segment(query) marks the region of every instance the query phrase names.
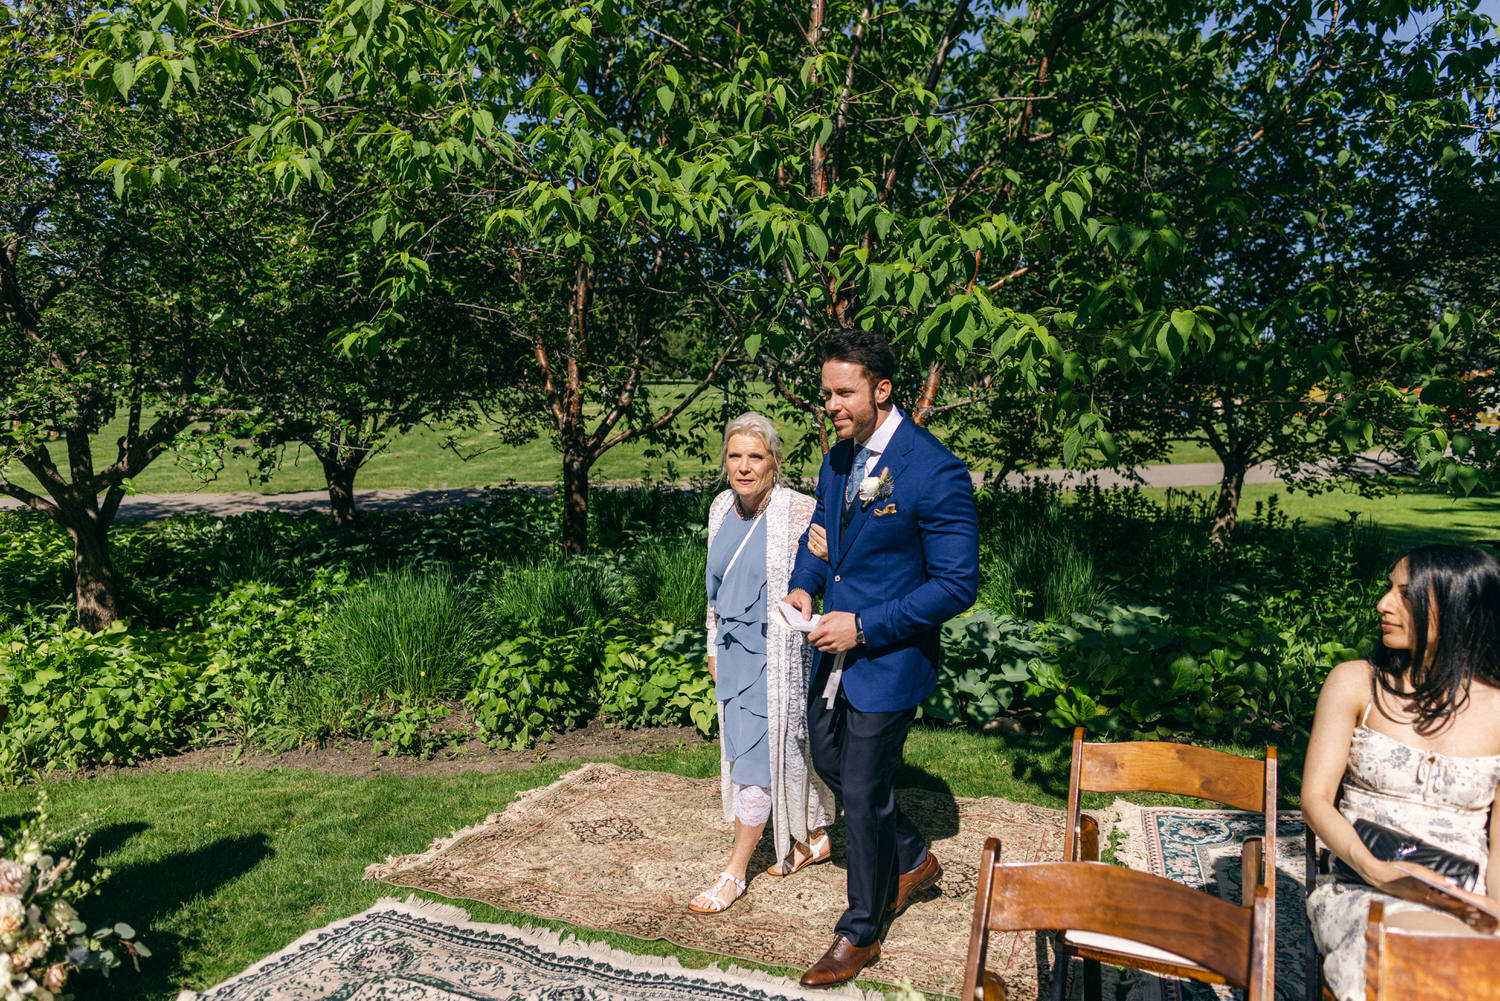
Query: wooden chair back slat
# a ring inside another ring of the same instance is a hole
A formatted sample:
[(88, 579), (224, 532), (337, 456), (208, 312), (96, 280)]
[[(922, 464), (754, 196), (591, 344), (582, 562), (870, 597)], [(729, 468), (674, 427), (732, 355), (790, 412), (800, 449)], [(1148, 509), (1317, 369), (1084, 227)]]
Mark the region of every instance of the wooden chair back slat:
[(1171, 793), (1207, 799), (1241, 810), (1260, 812), (1264, 808), (1265, 773), (1264, 762), (1197, 746), (1162, 742), (1085, 743), (1080, 768), (1080, 787), (1095, 792), (1146, 792)]
[(997, 866), (993, 881), (989, 922), (990, 930), (1067, 929), (1111, 935), (1176, 953), (1225, 977), (1232, 985), (1242, 988), (1248, 986), (1251, 946), (1248, 910), (1149, 873), (1094, 862), (1012, 863)]
[(1373, 901), (1366, 929), (1366, 996), (1369, 1001), (1403, 1001), (1420, 998), (1424, 1001), (1500, 1001), (1500, 936), (1451, 936), (1394, 929), (1385, 926), (1382, 902)]
[(976, 1001), (984, 996), (984, 960), (990, 932), (1031, 930), (1078, 931), (1111, 935), (1174, 953), (1222, 976), (1230, 985), (1246, 990), (1251, 1001), (1270, 1001), (1273, 914), (1265, 887), (1256, 888), (1253, 906), (1243, 908), (1153, 874), (1092, 862), (1000, 863), (998, 840), (988, 838), (981, 860), (963, 998)]

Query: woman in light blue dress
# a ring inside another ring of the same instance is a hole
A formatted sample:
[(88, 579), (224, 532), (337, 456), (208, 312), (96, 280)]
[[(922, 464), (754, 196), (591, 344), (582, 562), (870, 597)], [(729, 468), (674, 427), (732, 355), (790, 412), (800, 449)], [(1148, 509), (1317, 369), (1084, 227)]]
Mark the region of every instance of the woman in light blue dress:
[(785, 595), (798, 543), (811, 521), (815, 500), (777, 483), (781, 460), (779, 436), (769, 419), (747, 412), (726, 427), (722, 464), (731, 487), (716, 498), (710, 510), (706, 585), (708, 601), (708, 668), (715, 681), (721, 732), (721, 798), (726, 822), (734, 824), (732, 857), (709, 888), (691, 898), (689, 909), (702, 913), (722, 912), (745, 891), (748, 862), (771, 817), (778, 862), (766, 871), (773, 876), (788, 876), (806, 865), (827, 860), (832, 853), (824, 827), (832, 815), (832, 795), (811, 768), (806, 736), (806, 703), (811, 656), (802, 636), (769, 610)]

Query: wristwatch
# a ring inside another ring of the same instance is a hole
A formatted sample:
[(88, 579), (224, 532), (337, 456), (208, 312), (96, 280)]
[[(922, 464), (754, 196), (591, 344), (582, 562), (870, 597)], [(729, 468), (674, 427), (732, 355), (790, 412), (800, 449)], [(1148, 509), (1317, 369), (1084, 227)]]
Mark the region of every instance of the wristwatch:
[(856, 642), (859, 645), (863, 645), (866, 643), (865, 634), (863, 630), (862, 623), (859, 614), (855, 612)]

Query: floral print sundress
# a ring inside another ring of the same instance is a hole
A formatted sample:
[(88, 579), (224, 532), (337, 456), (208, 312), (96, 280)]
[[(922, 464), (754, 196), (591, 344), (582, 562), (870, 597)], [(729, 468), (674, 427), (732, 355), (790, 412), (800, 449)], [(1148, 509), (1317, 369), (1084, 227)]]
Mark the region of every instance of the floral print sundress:
[[(1366, 723), (1370, 705), (1354, 731), (1339, 806), (1340, 812), (1352, 822), (1362, 818), (1418, 838), (1479, 864), (1476, 893), (1485, 893), (1490, 811), (1500, 779), (1500, 756), (1461, 757), (1420, 750), (1369, 727)], [(1393, 897), (1364, 885), (1337, 882), (1331, 875), (1324, 875), (1306, 901), (1314, 939), (1323, 957), (1324, 981), (1340, 1001), (1364, 1001), (1365, 929), (1371, 900), (1382, 900), (1386, 915), (1405, 910), (1423, 909), (1423, 905)]]

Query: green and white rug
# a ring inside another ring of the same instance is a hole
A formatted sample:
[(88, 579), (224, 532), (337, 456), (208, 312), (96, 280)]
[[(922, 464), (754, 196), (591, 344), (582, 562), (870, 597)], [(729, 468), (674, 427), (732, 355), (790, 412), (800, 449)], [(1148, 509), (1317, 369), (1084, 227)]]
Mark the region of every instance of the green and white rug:
[(803, 1001), (833, 997), (854, 1001), (873, 1001), (881, 996), (849, 987), (836, 991), (806, 992), (792, 980), (749, 969), (684, 969), (674, 957), (639, 957), (600, 944), (584, 943), (547, 930), (471, 922), (463, 909), (412, 897), (404, 903), (385, 898), (365, 912), (314, 930), (237, 976), (201, 993), (182, 991), (177, 1001), (699, 1001)]
[[(1240, 852), (1246, 837), (1263, 835), (1262, 816), (1233, 810), (1136, 806), (1120, 799), (1114, 806), (1116, 829), (1123, 835), (1116, 851), (1117, 862), (1202, 889), (1239, 904), (1241, 900)], [(1275, 994), (1282, 1001), (1300, 1001), (1304, 996), (1303, 937), (1307, 923), (1303, 882), (1305, 825), (1299, 812), (1282, 810), (1277, 817), (1276, 944)], [(1131, 1001), (1221, 1001), (1237, 994), (1226, 988), (1130, 971), (1121, 977), (1129, 983), (1129, 990), (1120, 992)]]

